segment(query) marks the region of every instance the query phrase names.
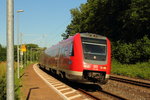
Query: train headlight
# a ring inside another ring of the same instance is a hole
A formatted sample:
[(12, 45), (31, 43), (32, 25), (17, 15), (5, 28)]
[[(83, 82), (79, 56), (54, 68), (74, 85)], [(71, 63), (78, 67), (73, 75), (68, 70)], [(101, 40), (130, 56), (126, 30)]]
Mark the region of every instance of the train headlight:
[(100, 66), (100, 69), (105, 69), (103, 70), (107, 69), (106, 66)]
[(84, 68), (90, 68), (90, 65), (86, 64), (84, 64)]

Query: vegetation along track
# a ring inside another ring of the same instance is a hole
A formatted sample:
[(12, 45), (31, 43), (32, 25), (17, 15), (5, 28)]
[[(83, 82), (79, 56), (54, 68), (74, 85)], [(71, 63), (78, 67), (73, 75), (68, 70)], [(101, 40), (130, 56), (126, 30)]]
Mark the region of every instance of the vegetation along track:
[(123, 78), (112, 76), (110, 76), (110, 80), (118, 81), (121, 82), (130, 84), (139, 86), (143, 87), (150, 88), (150, 83), (147, 83), (133, 80)]

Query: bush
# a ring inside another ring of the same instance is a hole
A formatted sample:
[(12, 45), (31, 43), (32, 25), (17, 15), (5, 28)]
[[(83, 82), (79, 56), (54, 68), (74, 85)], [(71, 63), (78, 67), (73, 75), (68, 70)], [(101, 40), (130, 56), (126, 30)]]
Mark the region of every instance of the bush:
[[(4, 76), (0, 76), (0, 100), (6, 100), (6, 78)], [(16, 90), (15, 92), (15, 100), (19, 100), (18, 93), (17, 95)], [(15, 91), (17, 87), (18, 89), (18, 86), (15, 86), (15, 87)]]
[(132, 50), (132, 44), (122, 43), (119, 41), (115, 44), (115, 47), (113, 44), (113, 57), (119, 61), (119, 62), (124, 63), (129, 63), (133, 55)]
[(0, 77), (0, 100), (6, 100), (6, 78), (1, 76)]
[(132, 43), (125, 43), (118, 41), (116, 43), (112, 43), (113, 58), (114, 58), (120, 62), (126, 64), (134, 64), (138, 62), (144, 62), (149, 61), (150, 57), (150, 41), (148, 37), (146, 36), (145, 35), (142, 39), (138, 40), (134, 43), (130, 44)]
[(142, 39), (138, 40), (137, 41), (134, 46), (134, 51), (132, 52), (136, 52), (134, 56), (135, 58), (134, 57), (135, 61), (148, 61), (150, 58), (150, 38), (149, 40), (147, 36), (144, 36)]

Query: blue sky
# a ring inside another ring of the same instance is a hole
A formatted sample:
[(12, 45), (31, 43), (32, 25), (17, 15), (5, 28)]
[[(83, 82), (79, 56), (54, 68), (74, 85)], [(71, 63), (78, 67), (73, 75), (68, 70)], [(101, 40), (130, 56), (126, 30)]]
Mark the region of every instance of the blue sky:
[[(19, 13), (19, 17), (20, 27), (19, 29), (20, 31), (23, 35), (23, 43), (33, 43), (38, 44), (38, 45), (43, 47), (44, 46), (48, 47), (52, 45), (57, 43), (62, 40), (61, 34), (65, 32), (66, 28), (67, 25), (71, 22), (71, 18), (70, 9), (79, 7), (80, 5), (81, 4), (87, 2), (87, 0), (14, 0), (14, 39), (15, 45), (17, 40), (16, 25), (16, 11), (20, 9), (24, 10), (24, 12)], [(0, 44), (3, 44), (1, 45), (6, 46), (6, 1), (8, 0), (0, 0)]]

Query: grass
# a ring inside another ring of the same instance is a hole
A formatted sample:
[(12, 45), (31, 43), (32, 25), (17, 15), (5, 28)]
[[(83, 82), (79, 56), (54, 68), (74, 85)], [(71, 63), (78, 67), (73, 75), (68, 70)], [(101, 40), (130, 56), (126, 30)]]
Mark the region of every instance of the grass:
[(150, 79), (150, 60), (149, 62), (145, 62), (134, 64), (122, 64), (118, 62), (115, 60), (113, 60), (112, 63), (112, 72), (113, 74), (122, 75), (130, 77), (138, 78), (145, 79)]
[[(2, 99), (2, 100), (6, 98), (6, 62), (0, 62), (0, 91), (4, 91), (0, 93), (0, 100)], [(21, 79), (18, 79), (17, 76), (17, 64), (15, 61), (14, 66), (14, 72), (15, 76), (14, 74), (15, 82), (15, 100), (18, 100), (20, 97), (21, 96), (20, 91), (21, 83)], [(24, 68), (20, 68), (20, 76), (23, 75), (24, 71)], [(28, 63), (27, 66), (30, 64), (32, 63)]]
[(6, 72), (6, 63), (4, 62), (0, 62), (0, 76), (4, 76)]
[[(1, 99), (5, 99), (6, 97), (6, 62), (0, 62), (0, 83), (1, 81), (0, 86), (1, 84), (0, 90), (4, 92), (1, 92), (0, 96), (1, 94)], [(15, 80), (15, 100), (16, 100), (20, 99), (18, 98), (19, 92), (19, 88), (18, 88), (20, 84), (20, 83), (16, 76), (16, 72), (17, 68), (15, 67), (17, 67), (17, 63), (14, 63), (14, 64), (15, 78), (14, 76)]]
[[(5, 76), (6, 72), (6, 62), (0, 62), (0, 76)], [(14, 69), (16, 72), (17, 68), (17, 63), (15, 61), (14, 65)]]
[(0, 62), (0, 100), (5, 100), (6, 98), (6, 76), (5, 78), (6, 72), (6, 63), (4, 62)]

